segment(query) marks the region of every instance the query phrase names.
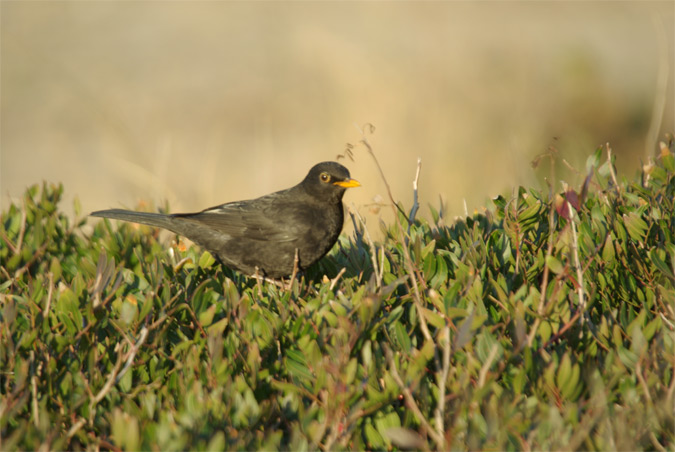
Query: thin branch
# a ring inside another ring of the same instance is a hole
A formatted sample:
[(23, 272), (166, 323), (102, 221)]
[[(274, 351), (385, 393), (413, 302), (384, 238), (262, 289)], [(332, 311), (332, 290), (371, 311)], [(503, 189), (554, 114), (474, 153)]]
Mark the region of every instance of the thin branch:
[[(649, 392), (648, 386), (642, 374), (642, 364), (643, 356), (636, 362), (635, 373), (642, 389), (645, 397), (647, 401), (647, 405), (650, 411), (654, 409), (653, 404), (653, 400)], [(651, 429), (649, 433), (650, 440), (655, 449), (661, 452), (665, 452), (666, 448), (660, 443)]]
[(345, 272), (346, 271), (346, 267), (343, 267), (339, 272), (336, 277), (333, 278), (329, 287), (329, 290), (333, 290), (338, 281)]
[[(407, 221), (409, 222), (409, 220), (405, 213), (395, 201), (393, 196), (389, 185), (385, 175), (380, 165), (378, 160), (375, 155), (371, 146), (366, 137), (364, 130), (355, 123), (355, 126), (362, 136), (361, 142), (366, 148), (373, 159), (376, 165), (387, 190), (388, 195), (390, 200), (392, 204), (399, 212), (405, 216)], [(374, 126), (371, 124), (367, 124), (370, 132), (374, 131)]]
[(619, 184), (613, 167), (612, 160), (612, 151), (610, 146), (609, 143), (606, 143), (606, 147), (608, 163), (608, 166), (612, 180), (614, 184), (615, 189), (620, 196), (621, 194), (621, 188)]
[[(426, 320), (426, 316), (423, 311), (422, 299), (419, 290), (415, 276), (416, 275), (412, 265), (412, 261), (407, 246), (403, 246), (404, 254), (404, 261), (406, 265), (406, 269), (409, 275), (412, 284), (416, 309), (419, 317), (421, 330), (426, 340), (433, 341), (433, 339), (428, 328)], [(438, 350), (434, 349), (437, 363), (438, 365), (437, 351)]]
[(381, 283), (383, 279), (384, 268), (384, 264), (385, 252), (383, 247), (381, 247), (380, 250), (380, 271), (378, 275), (377, 274), (377, 279), (381, 286)]
[(19, 236), (17, 241), (15, 254), (21, 250), (25, 233), (27, 215), (26, 210), (26, 201), (24, 197), (23, 203), (23, 207), (21, 217), (21, 222), (20, 227)]
[[(555, 342), (563, 336), (567, 330), (572, 327), (581, 314), (581, 310), (577, 310), (577, 312), (561, 327), (559, 331), (550, 337), (548, 341), (544, 344), (542, 344), (538, 350), (538, 353), (540, 353), (550, 345)], [(598, 343), (601, 347), (606, 349), (599, 341)]]
[(12, 252), (13, 254), (17, 254), (18, 251), (16, 247), (11, 241), (9, 237), (7, 236), (3, 230), (0, 230), (0, 239), (1, 239), (5, 242)]
[(51, 306), (51, 301), (52, 303), (54, 285), (53, 280), (54, 274), (50, 271), (48, 274), (48, 278), (49, 282), (47, 299), (46, 303), (46, 307), (42, 313), (43, 321), (48, 322), (48, 318)]
[(299, 269), (299, 252), (298, 248), (295, 248), (294, 260), (293, 269), (291, 276), (288, 283), (288, 290), (292, 289), (293, 282), (294, 282), (297, 276)]
[[(192, 318), (194, 322), (194, 324), (199, 330), (202, 335), (202, 337), (206, 338), (208, 336), (201, 324), (201, 323), (191, 307), (188, 303), (185, 303), (184, 308), (190, 315)], [(200, 286), (201, 286), (207, 282), (205, 281), (204, 283), (200, 284)]]
[[(394, 211), (394, 216), (402, 241), (405, 246), (402, 246), (403, 253), (406, 270), (410, 277), (410, 281), (412, 286), (416, 310), (420, 321), (420, 327), (426, 340), (433, 341), (433, 339), (428, 328), (425, 315), (423, 309), (423, 304), (418, 285), (418, 277), (425, 286), (423, 278), (416, 272), (414, 267), (408, 246), (409, 236), (405, 233), (399, 218), (397, 211), (402, 213), (410, 225), (411, 221), (401, 209), (399, 205), (395, 202), (385, 175), (374, 152), (367, 139), (364, 131), (360, 127), (356, 126), (362, 135), (361, 143), (365, 146), (377, 166), (388, 193), (393, 211)], [(434, 356), (437, 367), (440, 368), (440, 361), (438, 357), (438, 351), (434, 348)], [(421, 166), (421, 162), (419, 160), (417, 174)], [(372, 124), (370, 125), (371, 131), (373, 130)]]
[(29, 260), (20, 268), (14, 273), (14, 278), (18, 280), (29, 267), (37, 260), (42, 257), (45, 251), (51, 242), (48, 241), (43, 244), (34, 252)]
[[(30, 372), (34, 375), (31, 376), (31, 384), (32, 406), (32, 411), (34, 426), (39, 429), (39, 413), (38, 409), (37, 386), (37, 373), (35, 369)], [(30, 363), (31, 367), (35, 367), (35, 355), (34, 350), (30, 350)]]
[(482, 388), (484, 386), (487, 374), (499, 350), (498, 344), (494, 343), (491, 348), (488, 356), (482, 367), (479, 373), (479, 378), (477, 384), (478, 388)]
[[(329, 451), (333, 450), (333, 445), (338, 439), (340, 435), (340, 430), (336, 424), (338, 423), (335, 415), (338, 414), (333, 410), (328, 410), (326, 418), (326, 424), (330, 421), (331, 425), (330, 432), (325, 442), (322, 446), (323, 450)], [(321, 394), (323, 404), (324, 408), (328, 406), (329, 398), (328, 391), (324, 390)]]
[(110, 373), (106, 382), (99, 392), (90, 399), (90, 412), (89, 423), (92, 424), (95, 413), (95, 407), (110, 391), (116, 383), (120, 381), (120, 380), (129, 369), (138, 350), (145, 340), (148, 333), (148, 329), (145, 325), (141, 331), (140, 336), (137, 342), (133, 343), (125, 336), (126, 340), (131, 346), (126, 359), (126, 364), (123, 370), (120, 373), (120, 369), (124, 360), (122, 349), (118, 353), (117, 360), (114, 367)]
[(257, 267), (256, 265), (254, 274), (252, 275), (255, 279), (256, 281), (256, 285), (258, 289), (259, 296), (263, 297), (262, 296), (263, 291), (262, 286), (262, 280), (266, 280), (266, 278), (260, 272), (258, 266)]
[(409, 409), (411, 409), (416, 418), (425, 428), (427, 432), (435, 442), (438, 450), (445, 450), (445, 441), (443, 436), (441, 435), (434, 429), (430, 425), (416, 403), (414, 398), (409, 388), (405, 385), (398, 372), (395, 363), (392, 351), (388, 344), (384, 343), (383, 347), (388, 364), (390, 368), (392, 377), (403, 393), (404, 398)]
[(649, 431), (648, 435), (652, 444), (655, 448), (657, 450), (660, 452), (665, 452), (668, 450), (662, 445), (661, 445), (658, 439), (655, 435), (653, 431)]
[[(671, 376), (671, 382), (666, 393), (667, 394), (666, 401), (672, 406), (673, 399), (675, 391), (675, 375)], [(675, 358), (671, 357), (671, 366), (675, 366)]]
[(410, 229), (412, 224), (415, 220), (416, 215), (419, 208), (418, 199), (418, 183), (421, 167), (421, 158), (418, 156), (416, 173), (415, 178), (413, 181), (413, 204), (409, 216), (408, 233), (409, 235)]
[[(424, 279), (415, 268), (409, 249), (410, 236), (409, 232), (418, 206), (417, 197), (417, 187), (419, 175), (421, 168), (421, 159), (418, 159), (416, 174), (413, 184), (415, 202), (409, 219), (395, 201), (384, 173), (363, 131), (359, 129), (362, 135), (361, 143), (365, 146), (377, 166), (388, 193), (402, 246), (404, 265), (412, 286), (414, 302), (422, 334), (427, 341), (434, 342), (428, 327), (418, 284), (418, 277), (421, 284), (426, 287)], [(385, 350), (394, 377), (398, 385), (402, 388), (408, 404), (415, 413), (421, 423), (425, 425), (437, 445), (438, 449), (443, 449), (445, 445), (444, 436), (432, 428), (417, 406), (408, 388), (404, 386), (396, 370), (391, 351), (387, 346)], [(437, 347), (434, 347), (434, 361), (437, 369), (442, 369)], [(397, 212), (401, 212), (408, 222), (407, 233)], [(437, 426), (442, 433), (443, 428), (442, 421)]]
[(567, 200), (567, 205), (568, 209), (573, 238), (572, 247), (578, 283), (579, 308), (581, 312), (581, 324), (583, 325), (585, 320), (586, 302), (584, 290), (583, 275), (580, 262), (578, 248), (578, 241), (574, 216), (575, 212), (570, 202)]
[(84, 425), (87, 422), (85, 418), (80, 418), (76, 423), (71, 426), (66, 435), (68, 439), (72, 438)]
[(441, 373), (440, 379), (437, 383), (439, 388), (439, 398), (436, 413), (436, 428), (437, 432), (441, 437), (445, 437), (444, 430), (445, 396), (447, 377), (449, 372), (451, 347), (450, 340), (450, 333), (449, 328), (446, 324), (441, 333), (443, 352), (443, 367)]
[(117, 360), (111, 372), (110, 373), (106, 382), (99, 392), (90, 400), (89, 415), (89, 423), (93, 425), (93, 422), (95, 414), (95, 407), (108, 393), (112, 388), (115, 383), (116, 377), (122, 364), (123, 360), (121, 350), (119, 354), (118, 352)]
[(128, 371), (132, 364), (136, 354), (146, 339), (148, 334), (149, 329), (145, 325), (141, 330), (139, 338), (136, 343), (132, 345), (129, 355), (126, 360), (125, 366), (116, 378), (116, 382), (119, 382), (124, 375)]

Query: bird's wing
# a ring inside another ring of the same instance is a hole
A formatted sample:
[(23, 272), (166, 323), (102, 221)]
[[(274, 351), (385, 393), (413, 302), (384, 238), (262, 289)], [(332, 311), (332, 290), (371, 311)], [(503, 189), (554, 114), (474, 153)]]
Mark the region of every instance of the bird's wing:
[(255, 240), (281, 242), (292, 241), (298, 238), (299, 226), (293, 221), (294, 217), (278, 203), (260, 198), (255, 200), (229, 203), (207, 209), (198, 213), (184, 214), (177, 214), (173, 217), (184, 219), (212, 229), (221, 234), (228, 235), (234, 238), (245, 238)]

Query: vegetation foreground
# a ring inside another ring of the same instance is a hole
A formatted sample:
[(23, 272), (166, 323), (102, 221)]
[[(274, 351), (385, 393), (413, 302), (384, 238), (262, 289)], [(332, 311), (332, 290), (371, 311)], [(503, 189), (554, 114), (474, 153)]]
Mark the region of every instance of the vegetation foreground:
[(638, 180), (618, 182), (608, 147), (599, 149), (587, 160), (588, 176), (581, 187), (548, 193), (519, 188), (510, 199), (496, 197), (493, 209), (450, 223), (432, 208), (432, 223), (416, 218), (417, 204), (407, 216), (398, 205), (395, 223), (387, 226), (382, 243), (371, 243), (369, 230), (354, 216), (355, 234), (341, 241), (320, 264), (285, 287), (240, 276), (221, 266), (199, 248), (159, 242), (157, 229), (95, 221), (92, 233), (82, 231), (86, 218), (72, 224), (58, 208), (62, 187), (30, 187), (21, 203), (2, 213), (0, 243), (0, 449), (252, 450), (417, 449), (579, 450), (634, 449), (674, 450), (675, 334), (675, 164), (671, 143), (663, 145), (656, 163), (644, 166)]

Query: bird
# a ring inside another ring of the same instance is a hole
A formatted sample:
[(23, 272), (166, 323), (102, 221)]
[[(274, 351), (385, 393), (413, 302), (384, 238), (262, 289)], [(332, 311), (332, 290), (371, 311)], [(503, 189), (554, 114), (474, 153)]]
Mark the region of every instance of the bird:
[(351, 177), (347, 168), (336, 162), (328, 161), (315, 164), (301, 182), (290, 188), (248, 200), (229, 202), (197, 212), (168, 214), (140, 212), (120, 209), (93, 211), (90, 216), (120, 220), (163, 228), (185, 237), (209, 251), (225, 266), (249, 276), (279, 279), (306, 269), (326, 255), (336, 242), (343, 228), (344, 218), (343, 196), (347, 188), (361, 186), (359, 182)]

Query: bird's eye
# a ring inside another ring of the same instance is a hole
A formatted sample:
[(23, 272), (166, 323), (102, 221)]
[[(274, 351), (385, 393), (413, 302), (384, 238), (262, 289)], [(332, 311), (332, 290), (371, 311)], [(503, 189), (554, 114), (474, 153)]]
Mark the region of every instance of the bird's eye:
[(323, 182), (329, 182), (330, 180), (330, 176), (328, 173), (324, 172), (323, 171), (320, 175), (320, 180)]

